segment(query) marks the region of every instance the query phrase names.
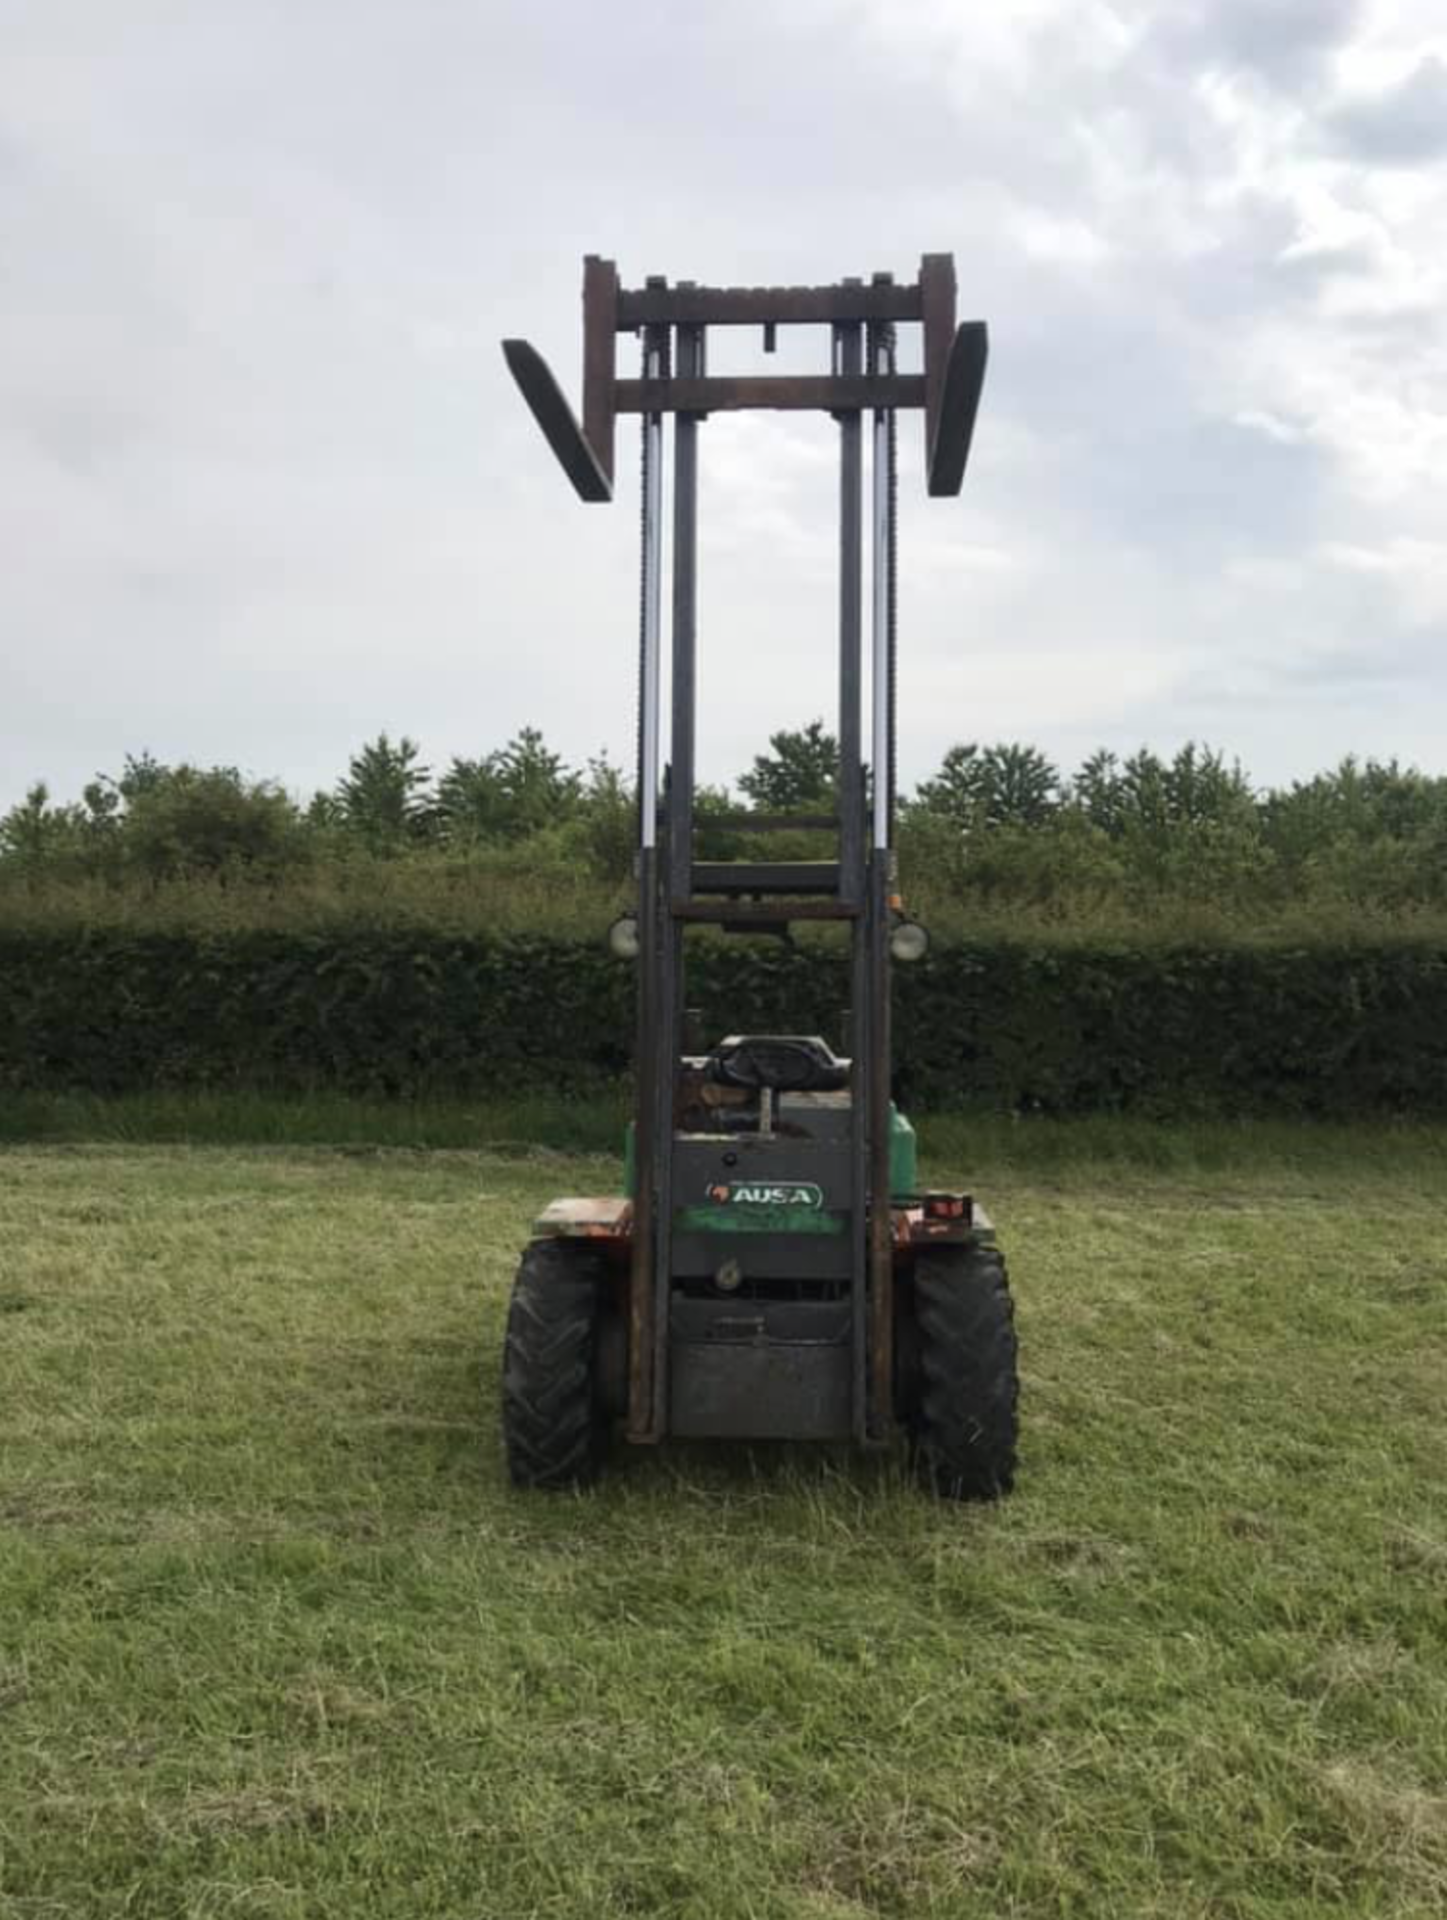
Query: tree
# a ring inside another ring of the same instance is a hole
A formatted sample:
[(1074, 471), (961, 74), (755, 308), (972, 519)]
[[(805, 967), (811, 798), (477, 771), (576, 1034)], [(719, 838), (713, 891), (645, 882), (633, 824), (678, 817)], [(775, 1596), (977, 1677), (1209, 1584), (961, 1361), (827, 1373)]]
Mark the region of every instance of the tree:
[(96, 779), (88, 783), (83, 790), (84, 826), (88, 836), (101, 845), (106, 844), (118, 829), (122, 796), (118, 785), (106, 776), (98, 775)]
[(1071, 798), (1094, 823), (1113, 833), (1148, 837), (1160, 841), (1190, 826), (1229, 825), (1246, 831), (1254, 828), (1257, 812), (1255, 796), (1238, 762), (1228, 766), (1220, 752), (1188, 741), (1169, 762), (1144, 747), (1121, 764), (1105, 749), (1089, 757), (1072, 783)]
[(1003, 743), (987, 748), (981, 757), (980, 778), (984, 823), (990, 827), (1006, 826), (1032, 827), (1044, 824), (1059, 807), (1059, 773), (1053, 764), (1034, 747), (1017, 743)]
[(739, 787), (759, 811), (779, 813), (830, 810), (836, 803), (839, 756), (838, 739), (825, 731), (822, 720), (813, 720), (802, 730), (781, 730), (770, 736), (770, 753), (756, 756), (751, 769), (739, 778)]
[(404, 734), (394, 745), (385, 731), (352, 757), (346, 777), (338, 785), (336, 797), (344, 826), (380, 851), (420, 837), (426, 830), (429, 811), (427, 790), (431, 770), (418, 764), (419, 745)]
[(158, 760), (146, 749), (138, 755), (127, 753), (120, 776), (98, 774), (94, 783), (85, 790), (88, 802), (92, 793), (105, 792), (111, 796), (108, 809), (113, 812), (123, 803), (127, 804), (145, 793), (153, 791), (171, 777), (172, 768)]
[(624, 880), (632, 870), (637, 843), (637, 799), (632, 786), (604, 753), (589, 761), (587, 779), (580, 798), (575, 829), (590, 867), (597, 876), (611, 882)]
[(911, 802), (911, 807), (951, 823), (966, 832), (976, 824), (980, 814), (982, 797), (981, 764), (977, 743), (956, 744), (947, 751), (936, 775), (918, 786)]
[(230, 872), (277, 873), (301, 856), (297, 812), (286, 792), (271, 782), (249, 782), (234, 768), (197, 769), (185, 765), (165, 770), (164, 777), (146, 784), (128, 805), (120, 835), (126, 860), (153, 881), (187, 875), (223, 876)]
[(583, 778), (547, 747), (540, 730), (525, 727), (502, 749), (476, 761), (456, 757), (438, 785), (437, 809), (449, 839), (520, 840), (547, 827), (561, 825), (576, 814), (583, 792)]
[(24, 799), (0, 818), (0, 857), (14, 862), (30, 871), (45, 866), (73, 844), (78, 825), (76, 808), (51, 806), (47, 784), (38, 781), (28, 789)]
[(1255, 797), (1238, 762), (1227, 765), (1221, 752), (1189, 740), (1177, 753), (1165, 773), (1164, 785), (1168, 814), (1173, 823), (1198, 824), (1255, 823)]
[(973, 743), (951, 747), (934, 778), (919, 785), (913, 804), (948, 820), (965, 832), (978, 827), (1031, 826), (1043, 825), (1059, 807), (1059, 774), (1051, 762), (1033, 746), (1002, 742), (982, 750)]
[(1126, 781), (1116, 754), (1104, 747), (1088, 756), (1069, 785), (1069, 799), (1091, 825), (1113, 835), (1123, 830), (1127, 801)]
[(339, 830), (345, 830), (346, 822), (343, 806), (336, 792), (317, 790), (306, 807), (303, 818), (307, 829), (317, 833), (328, 833)]

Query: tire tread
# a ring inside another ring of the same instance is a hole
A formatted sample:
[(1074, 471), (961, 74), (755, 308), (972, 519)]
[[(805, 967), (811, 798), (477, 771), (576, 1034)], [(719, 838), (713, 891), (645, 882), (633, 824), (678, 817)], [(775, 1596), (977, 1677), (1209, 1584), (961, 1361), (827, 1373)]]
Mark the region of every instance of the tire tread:
[(600, 1257), (590, 1248), (565, 1240), (538, 1240), (525, 1248), (512, 1288), (504, 1347), (502, 1389), (502, 1425), (510, 1477), (518, 1487), (552, 1489), (583, 1485), (595, 1479), (601, 1466), (605, 1435), (596, 1377), (596, 1353), (601, 1273)]
[(925, 1487), (946, 1498), (989, 1501), (1011, 1491), (1017, 1466), (1018, 1415), (1018, 1343), (1004, 1258), (995, 1247), (965, 1246), (922, 1253), (915, 1267), (914, 1294), (919, 1353), (919, 1395), (910, 1425), (915, 1464)]

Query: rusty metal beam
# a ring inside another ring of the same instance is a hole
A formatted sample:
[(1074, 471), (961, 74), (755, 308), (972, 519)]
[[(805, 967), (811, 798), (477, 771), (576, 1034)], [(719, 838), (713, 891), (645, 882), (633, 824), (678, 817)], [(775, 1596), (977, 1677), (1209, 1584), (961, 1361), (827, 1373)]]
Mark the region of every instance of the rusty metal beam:
[(925, 403), (925, 379), (917, 375), (869, 376), (753, 376), (652, 380), (624, 379), (616, 383), (617, 410), (621, 413), (685, 412), (700, 413), (749, 409), (847, 411), (868, 408), (921, 408)]
[(615, 405), (618, 277), (614, 262), (590, 254), (584, 259), (583, 302), (584, 338), (582, 419), (583, 434), (611, 487), (615, 472)]
[(922, 298), (922, 325), (926, 392), (925, 447), (927, 468), (933, 459), (936, 446), (948, 364), (956, 326), (957, 291), (953, 256), (947, 253), (923, 255), (921, 262), (919, 288)]
[(812, 324), (878, 320), (915, 321), (922, 317), (921, 290), (918, 285), (842, 285), (807, 287), (684, 287), (623, 290), (618, 295), (616, 327), (629, 331), (648, 323), (730, 325)]

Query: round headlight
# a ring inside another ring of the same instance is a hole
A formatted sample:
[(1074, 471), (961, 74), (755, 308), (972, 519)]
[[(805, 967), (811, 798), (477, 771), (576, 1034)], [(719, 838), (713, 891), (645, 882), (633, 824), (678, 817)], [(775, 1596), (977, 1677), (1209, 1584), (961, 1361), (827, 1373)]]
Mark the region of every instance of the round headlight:
[(636, 959), (640, 951), (639, 924), (636, 917), (630, 914), (622, 916), (611, 925), (608, 932), (608, 945), (614, 956), (626, 960)]
[(920, 924), (905, 920), (895, 925), (890, 936), (890, 951), (895, 960), (902, 963), (911, 963), (922, 959), (928, 950), (929, 936), (926, 929)]

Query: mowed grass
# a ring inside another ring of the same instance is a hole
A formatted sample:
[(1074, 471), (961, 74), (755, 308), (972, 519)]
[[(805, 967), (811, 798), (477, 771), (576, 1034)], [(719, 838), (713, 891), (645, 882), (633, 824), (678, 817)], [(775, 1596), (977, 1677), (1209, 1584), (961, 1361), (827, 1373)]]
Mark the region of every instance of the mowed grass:
[(1440, 1914), (1447, 1893), (1447, 1138), (1266, 1133), (1134, 1154), (1106, 1133), (1022, 1155), (1005, 1130), (937, 1127), (933, 1174), (970, 1180), (996, 1212), (1016, 1279), (1025, 1373), (1023, 1474), (1017, 1496), (993, 1511), (932, 1505), (890, 1461), (690, 1448), (624, 1457), (600, 1490), (581, 1497), (517, 1496), (506, 1486), (497, 1430), (498, 1360), (509, 1273), (533, 1211), (554, 1193), (613, 1187), (615, 1161), (448, 1150), (44, 1145), (0, 1151), (0, 1915), (455, 1920), (534, 1915), (856, 1920), (863, 1916)]

